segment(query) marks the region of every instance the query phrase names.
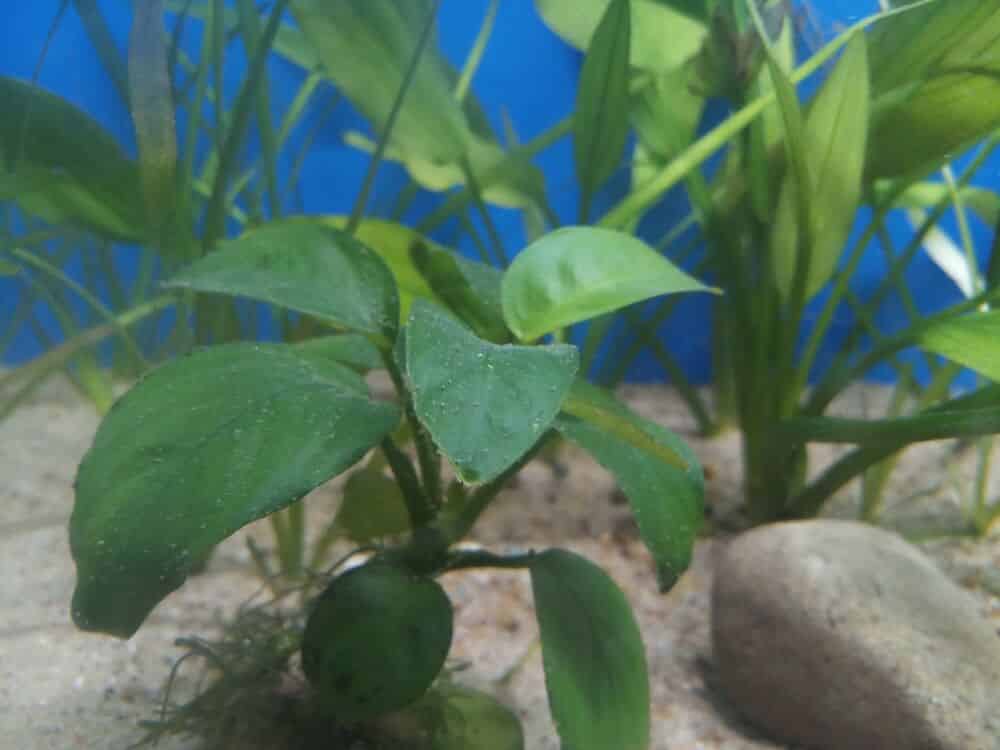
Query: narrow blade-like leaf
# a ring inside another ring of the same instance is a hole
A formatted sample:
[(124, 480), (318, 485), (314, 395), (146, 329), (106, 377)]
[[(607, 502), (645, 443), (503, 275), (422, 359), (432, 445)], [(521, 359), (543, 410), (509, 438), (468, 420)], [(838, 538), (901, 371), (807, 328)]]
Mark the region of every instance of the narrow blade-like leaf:
[(611, 0), (590, 42), (580, 75), (574, 118), (574, 156), (577, 177), (581, 186), (585, 211), (589, 210), (590, 201), (600, 186), (611, 177), (621, 162), (629, 131), (629, 52), (631, 41), (631, 0)]

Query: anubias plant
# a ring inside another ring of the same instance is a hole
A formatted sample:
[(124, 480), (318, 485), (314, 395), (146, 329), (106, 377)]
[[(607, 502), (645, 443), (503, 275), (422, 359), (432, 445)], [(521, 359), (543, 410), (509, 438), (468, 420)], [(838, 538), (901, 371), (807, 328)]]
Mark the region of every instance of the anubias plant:
[[(392, 471), (394, 484), (369, 476), (348, 495), (338, 517), (369, 553), (362, 565), (317, 581), (326, 588), (312, 600), (303, 632), (289, 633), (285, 660), (298, 650), (319, 711), (338, 726), (373, 726), (431, 694), (467, 706), (448, 684), (431, 689), (445, 664), (452, 636), (452, 606), (436, 578), (453, 571), (482, 566), (526, 569), (531, 575), (551, 709), (564, 744), (579, 749), (646, 748), (649, 738), (649, 691), (643, 644), (626, 599), (609, 577), (586, 559), (560, 548), (506, 555), (456, 546), (512, 476), (558, 434), (582, 447), (615, 475), (632, 505), (641, 535), (652, 554), (661, 590), (669, 589), (688, 564), (702, 517), (702, 472), (694, 456), (674, 434), (634, 413), (579, 377), (579, 355), (574, 345), (540, 341), (565, 326), (659, 294), (710, 290), (631, 236), (610, 230), (572, 227), (548, 234), (523, 250), (504, 273), (452, 254), (416, 237), (407, 254), (387, 256), (324, 220), (297, 218), (267, 224), (229, 242), (171, 278), (167, 285), (181, 291), (248, 297), (308, 316), (327, 333), (303, 343), (235, 343), (203, 348), (156, 368), (118, 401), (105, 418), (79, 468), (69, 535), (78, 575), (71, 613), (79, 627), (129, 638), (164, 597), (179, 587), (219, 542), (254, 520), (303, 503), (306, 494), (375, 451)], [(373, 399), (361, 372), (385, 369), (396, 391), (392, 400)], [(507, 722), (493, 735), (476, 739), (480, 748), (520, 748), (522, 735)], [(446, 721), (434, 747), (454, 747)]]

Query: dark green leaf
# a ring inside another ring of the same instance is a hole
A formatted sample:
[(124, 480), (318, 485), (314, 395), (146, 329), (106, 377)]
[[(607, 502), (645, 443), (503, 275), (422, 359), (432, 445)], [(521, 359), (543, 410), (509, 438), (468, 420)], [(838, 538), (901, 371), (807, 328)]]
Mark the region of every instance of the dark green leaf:
[(139, 162), (147, 213), (154, 239), (167, 227), (173, 216), (176, 194), (177, 145), (172, 87), (168, 65), (168, 46), (163, 24), (163, 0), (148, 0), (133, 5), (133, 20), (129, 43), (128, 77), (129, 83), (129, 102), (139, 155)]
[(623, 419), (664, 448), (679, 456), (688, 466), (684, 470), (653, 455), (594, 421), (565, 414), (560, 415), (555, 425), (560, 432), (589, 452), (598, 462), (612, 473), (630, 502), (642, 539), (653, 555), (661, 590), (668, 590), (690, 564), (695, 538), (703, 520), (703, 473), (695, 455), (685, 443), (665, 428), (634, 415), (604, 391), (579, 380), (573, 387), (573, 398), (584, 400), (596, 409)]
[[(413, 247), (420, 245), (426, 248), (432, 256), (443, 255), (454, 260), (479, 302), (489, 308), (490, 316), (501, 317), (500, 290), (502, 272), (490, 266), (464, 258), (453, 251), (426, 238), (414, 230), (399, 223), (373, 218), (368, 218), (361, 221), (355, 233), (356, 238), (380, 255), (392, 273), (399, 291), (401, 320), (407, 315), (414, 298), (420, 297), (446, 304), (434, 291), (415, 265), (411, 252)], [(320, 220), (321, 224), (339, 228), (347, 224), (344, 217), (328, 217)]]
[(678, 268), (639, 239), (615, 230), (587, 227), (567, 227), (544, 236), (521, 251), (505, 273), (501, 289), (504, 316), (508, 326), (520, 340), (529, 341), (566, 326), (601, 315), (658, 295), (692, 291), (713, 291)]
[(345, 485), (342, 502), (334, 522), (337, 528), (353, 541), (363, 545), (379, 538), (403, 533), (410, 529), (410, 519), (406, 503), (398, 484), (384, 474), (380, 466), (370, 465), (351, 474)]
[(415, 301), (406, 329), (406, 372), (418, 418), (426, 426), (434, 442), (455, 467), (460, 477), (467, 482), (486, 482), (500, 474), (529, 450), (551, 425), (578, 369), (577, 349), (567, 345), (532, 347), (493, 344), (481, 339), (447, 313), (427, 301)]
[(640, 633), (627, 600), (615, 583), (598, 567), (584, 558), (565, 550), (550, 550), (536, 556), (530, 567), (536, 613), (540, 628), (546, 684), (551, 712), (564, 747), (576, 750), (646, 750), (650, 739), (649, 690), (645, 653)]
[(97, 122), (62, 98), (14, 79), (0, 76), (0, 98), (4, 108), (0, 123), (0, 164), (6, 173), (0, 172), (0, 198), (15, 200), (29, 212), (41, 207), (40, 215), (47, 220), (68, 221), (115, 240), (137, 241), (145, 238), (144, 211), (138, 168), (124, 153), (115, 141)]
[(479, 337), (495, 343), (510, 343), (511, 337), (504, 322), (500, 305), (493, 305), (477, 293), (460, 266), (456, 255), (434, 251), (427, 245), (419, 241), (411, 247), (410, 255), (414, 265), (426, 280), (437, 298), (454, 314), (473, 329)]
[(239, 344), (209, 348), (161, 366), (123, 397), (103, 421), (77, 475), (75, 504), (70, 524), (71, 549), (78, 569), (72, 611), (79, 627), (129, 638), (160, 600), (179, 586), (215, 545), (246, 524), (283, 508), (352, 465), (397, 424), (400, 414), (393, 404), (371, 401), (365, 392), (354, 390), (357, 375), (341, 365), (299, 357), (284, 345)]
[(266, 224), (235, 239), (222, 242), (218, 248), (170, 279), (165, 286), (230, 295), (245, 296), (307, 314), (337, 326), (365, 333), (393, 336), (399, 320), (398, 299), (392, 274), (378, 255), (358, 240), (342, 231), (304, 219), (287, 219)]
[(449, 598), (437, 582), (376, 560), (338, 576), (319, 598), (309, 616), (302, 642), (302, 668), (316, 690), (319, 703), (343, 724), (366, 720), (406, 707), (423, 696), (443, 667), (452, 640), (453, 614)]
[(631, 40), (631, 0), (611, 0), (589, 44), (579, 80), (574, 117), (574, 155), (576, 171), (587, 210), (594, 194), (602, 184), (614, 174), (621, 162), (629, 131), (629, 52)]
[[(867, 52), (864, 36), (859, 33), (847, 46), (840, 60), (816, 97), (810, 104), (800, 148), (805, 152), (792, 163), (802, 162), (801, 168), (791, 170), (783, 180), (771, 239), (776, 279), (779, 287), (786, 297), (791, 295), (797, 274), (805, 271), (803, 291), (807, 300), (820, 290), (833, 273), (851, 229), (860, 200), (868, 121), (869, 88), (868, 83)], [(804, 191), (810, 195), (806, 206), (799, 205)], [(810, 180), (808, 191), (801, 186), (801, 180)], [(799, 261), (807, 263), (806, 269), (798, 270)], [(787, 87), (779, 86), (778, 94), (787, 93)], [(794, 119), (785, 119), (792, 124), (794, 136)]]
[[(632, 66), (644, 71), (661, 74), (674, 70), (696, 55), (707, 35), (706, 25), (660, 0), (631, 0), (632, 12), (631, 26), (633, 31), (630, 57)], [(544, 22), (567, 42), (579, 50), (586, 49), (611, 0), (535, 0), (535, 5)]]

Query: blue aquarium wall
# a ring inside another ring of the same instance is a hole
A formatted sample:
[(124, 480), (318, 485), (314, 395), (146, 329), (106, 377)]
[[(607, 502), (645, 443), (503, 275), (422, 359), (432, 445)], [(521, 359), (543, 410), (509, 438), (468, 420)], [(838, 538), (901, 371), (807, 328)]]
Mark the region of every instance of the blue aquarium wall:
[[(521, 140), (529, 140), (566, 116), (573, 108), (581, 55), (563, 43), (542, 23), (531, 0), (502, 0), (493, 34), (473, 86), (497, 132), (503, 132), (505, 112)], [(71, 2), (53, 36), (38, 75), (39, 84), (87, 111), (134, 153), (134, 141), (128, 112), (92, 47)], [(300, 190), (285, 201), (288, 212), (341, 213), (350, 211), (363, 176), (368, 156), (344, 144), (342, 135), (349, 130), (369, 131), (365, 123), (347, 104), (340, 103), (324, 123), (301, 175)], [(59, 0), (9, 3), (0, 37), (0, 74), (30, 80), (35, 72), (51, 26), (61, 4)], [(712, 304), (707, 295), (691, 295), (684, 299), (659, 336), (696, 381), (710, 378), (709, 322)], [(469, 52), (489, 0), (444, 0), (439, 21), (440, 42), (446, 56), (459, 66)], [(535, 159), (545, 175), (551, 204), (564, 222), (575, 220), (578, 197), (570, 141), (567, 137)], [(934, 310), (961, 298), (956, 286), (922, 253), (907, 272), (916, 305), (922, 310)], [(806, 12), (817, 33), (828, 38), (839, 28), (879, 9), (877, 0), (811, 0)], [(678, 190), (647, 216), (640, 229), (641, 236), (654, 240), (687, 212), (686, 201)], [(275, 58), (270, 67), (273, 107), (279, 114), (286, 109), (302, 78), (302, 71)], [(369, 211), (386, 214), (406, 180), (400, 168), (388, 163), (381, 168)], [(16, 364), (36, 356), (45, 348), (35, 333), (26, 326), (3, 354), (4, 364)], [(100, 5), (123, 52), (131, 15), (128, 0), (101, 0)], [(522, 220), (514, 211), (494, 210), (494, 218), (508, 250), (515, 251), (525, 243)], [(854, 283), (861, 298), (886, 272), (880, 251), (870, 251)], [(434, 238), (472, 255), (473, 247), (456, 222), (435, 230)], [(0, 276), (0, 322), (9, 319), (16, 304), (16, 282)], [(653, 358), (646, 354), (632, 368), (630, 379), (648, 381), (666, 377)], [(879, 312), (879, 322), (887, 331), (903, 324), (905, 317), (899, 300), (889, 300)], [(599, 198), (598, 209), (615, 201), (627, 189), (628, 175), (624, 167)], [(442, 197), (420, 193), (405, 215), (409, 221), (425, 215)], [(336, 92), (326, 90), (300, 130), (299, 137), (321, 118)], [(230, 95), (240, 80), (240, 44), (233, 44), (227, 72)], [(976, 222), (972, 227), (978, 250), (985, 255), (990, 245), (992, 229)], [(852, 320), (845, 314), (836, 322), (825, 350), (828, 354)], [(134, 254), (124, 247), (116, 253), (124, 276), (134, 274)], [(978, 177), (978, 184), (996, 185), (999, 163), (994, 158)], [(898, 241), (909, 236), (910, 228), (901, 216), (891, 227)], [(717, 106), (706, 114), (706, 125), (726, 114)], [(58, 340), (56, 321), (43, 318), (43, 325)], [(957, 228), (947, 219), (941, 227), (955, 237)], [(81, 269), (71, 264), (69, 273), (81, 279)], [(889, 372), (874, 372), (874, 377), (888, 377)]]

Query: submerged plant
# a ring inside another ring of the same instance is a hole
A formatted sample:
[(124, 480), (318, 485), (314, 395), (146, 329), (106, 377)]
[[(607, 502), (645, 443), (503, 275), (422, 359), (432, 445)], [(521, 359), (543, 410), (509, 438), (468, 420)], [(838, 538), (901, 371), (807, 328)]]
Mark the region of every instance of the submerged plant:
[[(643, 643), (624, 595), (600, 569), (576, 554), (558, 549), (503, 554), (455, 548), (510, 478), (557, 434), (582, 446), (617, 477), (634, 509), (641, 536), (653, 555), (660, 587), (668, 590), (688, 564), (702, 515), (701, 467), (679, 439), (578, 378), (579, 355), (573, 345), (537, 341), (560, 328), (659, 294), (709, 290), (632, 237), (608, 230), (566, 227), (528, 246), (504, 274), (418, 241), (408, 254), (389, 262), (353, 236), (321, 222), (302, 218), (271, 223), (233, 240), (172, 278), (167, 286), (197, 293), (237, 295), (275, 304), (315, 320), (331, 333), (300, 344), (227, 344), (201, 349), (155, 369), (115, 404), (79, 467), (70, 533), (78, 575), (71, 613), (79, 627), (129, 638), (161, 600), (180, 585), (216, 544), (246, 524), (289, 507), (301, 510), (304, 496), (375, 449), (392, 471), (404, 524), (381, 488), (349, 498), (368, 519), (367, 544), (375, 550), (363, 564), (333, 578), (311, 604), (301, 639), (302, 666), (321, 711), (338, 726), (374, 722), (419, 701), (443, 669), (451, 638), (451, 606), (436, 577), (480, 566), (526, 569), (531, 575), (551, 708), (564, 743), (577, 748), (645, 748), (649, 737), (649, 697)], [(393, 401), (373, 400), (359, 371), (373, 366), (386, 370), (397, 392)], [(414, 273), (426, 281), (428, 293), (404, 299), (396, 279)], [(402, 435), (411, 437), (416, 460), (403, 449)], [(402, 533), (402, 544), (384, 543), (385, 535)], [(447, 481), (443, 458), (456, 476)]]

